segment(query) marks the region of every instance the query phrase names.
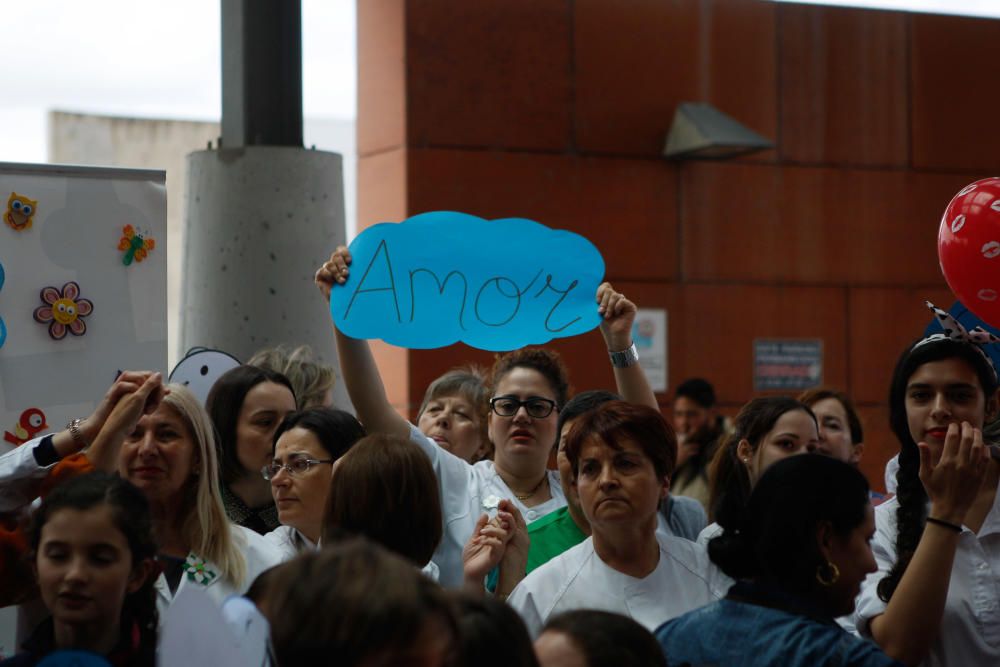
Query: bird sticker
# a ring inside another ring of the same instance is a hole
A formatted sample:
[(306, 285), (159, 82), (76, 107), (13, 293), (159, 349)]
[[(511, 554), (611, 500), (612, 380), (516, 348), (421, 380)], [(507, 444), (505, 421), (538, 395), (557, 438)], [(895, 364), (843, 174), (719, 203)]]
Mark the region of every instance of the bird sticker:
[(128, 224), (123, 227), (123, 233), (118, 245), (118, 250), (126, 252), (122, 260), (125, 266), (131, 265), (133, 261), (142, 262), (155, 247), (155, 239), (147, 238), (142, 234), (138, 233), (132, 225)]
[(7, 203), (7, 209), (4, 215), (4, 220), (8, 226), (17, 231), (22, 231), (31, 227), (33, 218), (37, 210), (37, 200), (33, 200), (12, 191)]
[(47, 423), (46, 416), (42, 410), (37, 408), (30, 408), (21, 413), (18, 423), (14, 428), (14, 434), (9, 431), (5, 431), (4, 436), (5, 441), (14, 445), (18, 446), (32, 439), (39, 433), (49, 428)]

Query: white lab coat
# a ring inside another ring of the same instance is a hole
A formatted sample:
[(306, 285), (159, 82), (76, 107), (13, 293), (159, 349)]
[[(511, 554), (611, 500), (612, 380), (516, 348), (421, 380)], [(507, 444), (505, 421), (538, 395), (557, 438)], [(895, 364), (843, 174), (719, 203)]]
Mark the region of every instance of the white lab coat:
[(34, 501), (35, 482), (44, 478), (54, 465), (40, 466), (34, 457), (34, 448), (40, 444), (44, 436), (29, 441), (0, 456), (0, 512), (12, 512), (26, 507)]
[(473, 465), (447, 451), (425, 435), (416, 426), (410, 425), (410, 440), (420, 446), (430, 460), (439, 482), (444, 529), (442, 539), (432, 559), (440, 571), (440, 583), (447, 588), (459, 588), (463, 582), (463, 569), (462, 552), (466, 543), (472, 537), (478, 517), (495, 510), (500, 499), (510, 499), (522, 514), (526, 522), (530, 523), (567, 504), (564, 496), (557, 471), (547, 471), (551, 500), (529, 508), (517, 499), (496, 471), (492, 461), (481, 461)]
[(559, 613), (576, 609), (592, 609), (613, 612), (632, 618), (651, 631), (667, 621), (724, 597), (733, 581), (710, 561), (704, 548), (686, 539), (657, 533), (656, 538), (660, 548), (660, 559), (654, 571), (640, 580), (615, 570), (603, 562), (595, 551), (591, 537), (531, 572), (514, 590), (508, 599), (509, 604), (521, 615), (533, 637), (537, 637), (548, 618)]

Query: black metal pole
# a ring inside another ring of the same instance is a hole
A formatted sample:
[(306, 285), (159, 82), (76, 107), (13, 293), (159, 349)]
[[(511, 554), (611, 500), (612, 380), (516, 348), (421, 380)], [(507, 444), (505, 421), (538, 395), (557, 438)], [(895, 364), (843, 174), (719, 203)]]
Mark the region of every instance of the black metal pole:
[(221, 0), (222, 50), (222, 146), (226, 148), (260, 145), (283, 146), (303, 146), (301, 0)]

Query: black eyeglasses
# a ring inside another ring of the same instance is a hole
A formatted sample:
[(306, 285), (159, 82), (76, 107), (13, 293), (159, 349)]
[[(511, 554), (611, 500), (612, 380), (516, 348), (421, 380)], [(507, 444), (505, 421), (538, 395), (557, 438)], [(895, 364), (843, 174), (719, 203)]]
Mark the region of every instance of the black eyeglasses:
[(490, 399), (490, 405), (493, 412), (499, 416), (506, 417), (514, 416), (523, 405), (527, 413), (531, 418), (541, 419), (549, 416), (557, 406), (554, 400), (538, 397), (530, 397), (523, 401), (514, 396), (501, 396)]
[(283, 464), (275, 461), (261, 469), (261, 473), (265, 480), (270, 481), (283, 469), (294, 477), (305, 473), (314, 466), (320, 464), (331, 464), (336, 461), (332, 459), (322, 460), (317, 460), (299, 456), (291, 459), (286, 463)]

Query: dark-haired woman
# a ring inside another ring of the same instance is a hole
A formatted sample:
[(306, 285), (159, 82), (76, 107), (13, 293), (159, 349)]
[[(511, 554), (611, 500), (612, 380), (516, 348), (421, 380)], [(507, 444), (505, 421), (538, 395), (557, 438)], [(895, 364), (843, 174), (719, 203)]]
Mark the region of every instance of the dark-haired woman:
[(55, 489), (34, 513), (29, 531), (34, 567), (42, 600), (51, 615), (23, 645), (25, 651), (2, 663), (9, 666), (35, 665), (50, 653), (57, 651), (85, 651), (104, 657), (115, 667), (154, 667), (158, 616), (153, 584), (158, 572), (149, 503), (139, 490), (121, 478), (103, 473), (90, 473), (71, 479)]
[(296, 409), (296, 401), (291, 383), (286, 377), (276, 372), (244, 364), (221, 375), (210, 391), (205, 406), (212, 420), (217, 436), (220, 484), (226, 514), (232, 522), (263, 535), (277, 528), (280, 524), (270, 485), (261, 475), (261, 470), (270, 463), (273, 450), (274, 434), (284, 418)]
[(323, 407), (315, 407), (289, 414), (282, 422), (274, 436), (273, 460), (263, 470), (264, 477), (269, 481), (281, 526), (266, 535), (265, 539), (275, 545), (287, 560), (304, 550), (316, 548), (322, 530), (323, 518), (331, 483), (333, 465), (364, 435), (364, 429), (354, 416), (344, 411)]
[(438, 568), (430, 561), (442, 537), (442, 519), (435, 472), (420, 447), (407, 439), (384, 434), (374, 434), (361, 438), (335, 465), (322, 526), (322, 542), (324, 546), (355, 536), (363, 536), (402, 556), (435, 580), (439, 577)]
[[(485, 513), (494, 514), (501, 499), (511, 500), (529, 524), (566, 505), (558, 474), (546, 467), (557, 439), (556, 425), (559, 411), (568, 398), (569, 384), (565, 367), (557, 354), (541, 348), (524, 348), (499, 357), (491, 370), (488, 432), (495, 458), (470, 465), (468, 461), (444, 450), (431, 436), (402, 418), (388, 400), (367, 342), (350, 338), (336, 330), (336, 342), (345, 384), (360, 419), (368, 432), (407, 437), (420, 446), (430, 460), (439, 481), (445, 533), (434, 559), (440, 570), (440, 581), (444, 586), (455, 588), (463, 585), (462, 550), (475, 531), (478, 518)], [(641, 383), (651, 395), (631, 341), (631, 326), (636, 307), (605, 282), (598, 289), (595, 306), (603, 319), (601, 329), (609, 348), (619, 388), (623, 382)], [(315, 282), (324, 295), (346, 282), (352, 257), (346, 248), (339, 247), (316, 273)]]
[(564, 613), (550, 619), (542, 633), (535, 642), (535, 650), (541, 667), (667, 667), (662, 651), (650, 631), (628, 617), (613, 613), (591, 610), (577, 610)]
[(459, 632), (459, 659), (455, 664), (483, 667), (539, 667), (530, 638), (523, 622), (514, 610), (498, 599), (480, 595), (454, 594), (453, 598), (457, 612)]
[(597, 609), (625, 615), (651, 630), (667, 620), (722, 597), (731, 582), (710, 563), (704, 549), (689, 540), (657, 533), (658, 506), (667, 495), (676, 452), (676, 441), (673, 431), (658, 410), (613, 400), (579, 417), (567, 436), (564, 450), (571, 467), (582, 510), (593, 532), (590, 537), (531, 572), (512, 592), (508, 602), (520, 613), (533, 636), (537, 636), (550, 615), (577, 609)]
[(717, 451), (710, 470), (710, 518), (713, 522), (702, 531), (697, 540), (699, 544), (705, 545), (741, 516), (754, 484), (772, 464), (790, 456), (815, 451), (819, 441), (817, 421), (811, 410), (803, 404), (789, 397), (776, 396), (751, 399), (734, 418), (734, 431)]
[(818, 665), (833, 667), (878, 667), (898, 665), (875, 646), (844, 631), (833, 619), (851, 612), (856, 595), (865, 576), (876, 569), (869, 541), (875, 528), (866, 479), (850, 465), (827, 457), (811, 455), (790, 458), (773, 464), (756, 485), (740, 519), (709, 543), (710, 559), (737, 581), (724, 599), (666, 623), (656, 633), (669, 665), (714, 665), (718, 667), (811, 667)]
[(862, 424), (853, 402), (846, 393), (827, 387), (822, 387), (806, 390), (796, 398), (812, 410), (817, 419), (819, 431), (819, 442), (816, 452), (857, 466), (864, 450)]
[(458, 630), (454, 607), (448, 595), (436, 584), (418, 572), (410, 562), (378, 545), (361, 538), (302, 554), (276, 568), (269, 576), (267, 599), (264, 611), (269, 623), (277, 667), (329, 664), (374, 667), (388, 666), (443, 667), (452, 665)]
[(985, 332), (967, 332), (944, 312), (936, 311), (952, 338), (938, 333), (915, 343), (903, 353), (895, 369), (890, 390), (890, 424), (900, 444), (897, 496), (876, 508), (877, 531), (872, 545), (880, 570), (866, 580), (856, 611), (857, 626), (863, 635), (871, 636), (888, 654), (909, 665), (1000, 665), (1000, 500), (996, 491), (1000, 480), (1000, 461), (990, 458), (980, 432), (985, 423), (996, 418), (998, 410), (996, 370), (978, 343), (992, 342)]

